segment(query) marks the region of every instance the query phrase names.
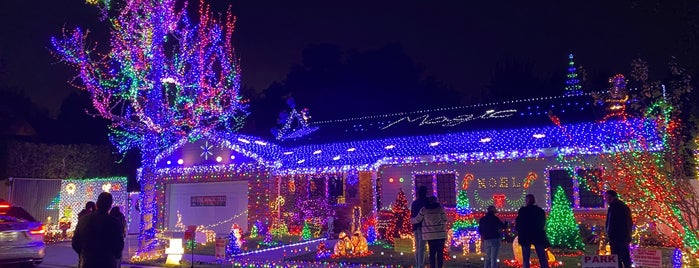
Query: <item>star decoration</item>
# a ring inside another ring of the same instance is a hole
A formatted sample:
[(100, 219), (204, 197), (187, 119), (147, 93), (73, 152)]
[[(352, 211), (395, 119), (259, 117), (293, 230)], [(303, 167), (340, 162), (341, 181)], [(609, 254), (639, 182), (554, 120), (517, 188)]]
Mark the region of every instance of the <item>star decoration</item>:
[(200, 156), (202, 156), (206, 159), (204, 160), (208, 160), (208, 156), (213, 155), (213, 154), (211, 151), (211, 150), (213, 147), (212, 145), (208, 144), (208, 140), (207, 142), (206, 140), (205, 145), (199, 147), (203, 150)]

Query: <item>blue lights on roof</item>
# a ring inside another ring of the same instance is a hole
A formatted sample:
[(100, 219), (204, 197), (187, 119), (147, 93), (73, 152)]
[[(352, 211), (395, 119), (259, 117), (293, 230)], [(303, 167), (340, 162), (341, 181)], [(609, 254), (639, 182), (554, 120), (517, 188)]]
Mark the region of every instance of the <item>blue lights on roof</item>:
[[(214, 134), (204, 135), (204, 139), (244, 155), (271, 169), (276, 173), (305, 173), (376, 169), (380, 164), (422, 162), (428, 159), (432, 161), (469, 161), (534, 157), (547, 157), (546, 152), (554, 148), (560, 154), (596, 154), (618, 150), (630, 150), (624, 147), (628, 140), (623, 133), (639, 132), (652, 133), (652, 126), (646, 125), (646, 129), (634, 129), (634, 126), (640, 126), (639, 118), (626, 121), (591, 122), (572, 124), (562, 127), (555, 126), (522, 128), (516, 129), (471, 131), (417, 136), (413, 136), (294, 146), (281, 146), (255, 137), (238, 134)], [(161, 156), (158, 161), (165, 159), (165, 155), (176, 154), (177, 149), (185, 144), (181, 143)], [(645, 135), (651, 143), (659, 143), (655, 135)]]

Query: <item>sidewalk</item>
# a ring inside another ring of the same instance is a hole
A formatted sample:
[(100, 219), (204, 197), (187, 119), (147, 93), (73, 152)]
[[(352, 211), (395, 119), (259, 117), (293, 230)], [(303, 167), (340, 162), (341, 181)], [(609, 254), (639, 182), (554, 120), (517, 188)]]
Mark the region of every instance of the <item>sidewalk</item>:
[[(316, 240), (312, 240), (302, 244), (289, 245), (263, 250), (255, 251), (251, 251), (251, 253), (244, 253), (233, 258), (233, 262), (249, 263), (254, 262), (254, 263), (265, 262), (275, 262), (275, 263), (283, 261), (288, 258), (310, 252), (315, 252), (320, 242), (324, 241), (334, 245), (334, 241), (328, 241), (325, 239), (318, 239)], [(206, 255), (193, 255), (193, 258), (191, 254), (183, 255), (183, 260), (186, 260), (191, 263), (193, 259), (195, 263), (208, 263), (215, 264), (219, 263), (214, 256)]]

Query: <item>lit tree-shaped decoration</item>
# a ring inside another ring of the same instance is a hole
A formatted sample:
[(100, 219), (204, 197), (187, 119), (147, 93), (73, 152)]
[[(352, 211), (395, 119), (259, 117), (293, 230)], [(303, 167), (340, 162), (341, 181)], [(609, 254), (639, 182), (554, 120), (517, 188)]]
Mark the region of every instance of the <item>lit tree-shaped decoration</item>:
[(304, 240), (308, 240), (312, 238), (312, 236), (308, 222), (305, 222), (302, 230), (301, 237)]
[(471, 210), (470, 205), (468, 197), (466, 190), (459, 190), (459, 192), (457, 198), (457, 204), (456, 209), (458, 214), (461, 215), (467, 215), (472, 213), (472, 208)]
[(580, 229), (574, 216), (570, 201), (566, 195), (562, 187), (558, 186), (555, 192), (550, 213), (546, 223), (546, 233), (553, 247), (558, 248), (569, 249), (584, 250), (584, 245), (580, 233)]
[(392, 211), (394, 212), (394, 216), (395, 230), (394, 237), (399, 237), (402, 235), (412, 235), (412, 226), (410, 223), (410, 211), (407, 205), (407, 200), (404, 192), (400, 189), (396, 200), (392, 205)]
[(480, 236), (478, 233), (478, 223), (472, 214), (472, 210), (466, 190), (468, 186), (465, 182), (457, 197), (457, 216), (452, 226), (452, 236), (451, 243), (455, 246), (462, 246), (463, 254), (465, 255), (470, 252), (470, 245), (475, 243), (476, 251), (480, 252)]
[(235, 235), (235, 230), (232, 230), (230, 234), (229, 235), (229, 242), (227, 246), (226, 247), (226, 254), (229, 258), (242, 252), (240, 248), (240, 246), (238, 242), (238, 238), (236, 234)]
[(370, 245), (372, 245), (376, 243), (377, 239), (377, 235), (375, 225), (374, 227), (373, 225), (368, 227), (367, 236), (367, 243)]
[(141, 200), (140, 252), (150, 252), (157, 244), (155, 239), (158, 210), (155, 185), (155, 166), (159, 154), (183, 138), (198, 139), (201, 135), (216, 129), (234, 131), (241, 127), (246, 114), (246, 106), (239, 93), (240, 79), (240, 69), (234, 54), (231, 38), (235, 19), (229, 12), (222, 20), (210, 16), (210, 8), (202, 2), (198, 10), (198, 25), (193, 25), (186, 15), (187, 5), (178, 5), (175, 0), (128, 0), (117, 10), (110, 10), (111, 6), (108, 1), (97, 2), (111, 25), (110, 51), (104, 54), (98, 53), (94, 45), (87, 42), (88, 32), (79, 28), (64, 32), (63, 38), (52, 38), (53, 46), (57, 55), (64, 61), (79, 70), (74, 85), (88, 92), (97, 115), (111, 121), (111, 141), (122, 154), (133, 148), (140, 150), (142, 158), (139, 180), (142, 189)]
[(572, 53), (568, 55), (569, 60), (568, 67), (567, 71), (568, 71), (566, 80), (565, 93), (566, 96), (571, 96), (580, 95), (583, 93), (581, 87), (580, 82), (573, 58), (574, 58)]

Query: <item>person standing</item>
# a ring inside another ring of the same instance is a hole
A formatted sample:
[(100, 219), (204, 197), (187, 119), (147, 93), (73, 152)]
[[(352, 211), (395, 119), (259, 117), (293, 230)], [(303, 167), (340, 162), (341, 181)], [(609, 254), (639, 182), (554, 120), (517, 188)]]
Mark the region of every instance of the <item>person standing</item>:
[[(123, 240), (126, 236), (126, 222), (125, 215), (120, 211), (120, 207), (119, 206), (115, 206), (110, 210), (109, 215), (114, 218), (120, 223), (121, 227), (122, 235)], [(121, 252), (118, 257), (116, 261), (117, 265), (117, 267), (121, 267), (121, 262), (123, 254), (123, 252)]]
[(427, 200), (426, 206), (422, 208), (416, 217), (411, 219), (411, 224), (416, 224), (421, 223), (421, 231), (422, 239), (427, 241), (429, 248), (429, 260), (431, 268), (439, 268), (443, 267), (443, 255), (444, 245), (447, 237), (446, 226), (447, 220), (446, 213), (444, 209), (434, 196), (430, 196)]
[(109, 215), (116, 219), (121, 224), (122, 228), (121, 227), (122, 235), (124, 238), (126, 235), (126, 222), (125, 215), (120, 211), (120, 207), (119, 206), (115, 206), (110, 210)]
[[(426, 242), (422, 238), (421, 223), (417, 223), (412, 225), (414, 235), (415, 247), (415, 253), (416, 267), (424, 267), (425, 246)], [(426, 194), (428, 189), (424, 186), (420, 186), (417, 191), (416, 201), (415, 199), (411, 205), (411, 219), (415, 218), (423, 207), (426, 205), (427, 200)]]
[(491, 205), (487, 207), (487, 214), (479, 220), (478, 231), (483, 241), (483, 246), (486, 252), (486, 258), (484, 262), (484, 268), (497, 268), (497, 260), (499, 249), (501, 242), (501, 229), (506, 228), (508, 223), (502, 221), (495, 215), (497, 211), (496, 207)]
[(72, 240), (72, 247), (79, 256), (79, 268), (116, 268), (118, 259), (124, 247), (121, 224), (114, 218), (107, 214), (110, 209), (113, 202), (113, 198), (111, 194), (107, 192), (103, 192), (98, 197), (96, 206), (97, 210), (79, 219)]
[(618, 193), (612, 190), (607, 190), (604, 197), (609, 207), (608, 209), (605, 227), (611, 250), (611, 254), (617, 254), (619, 262), (619, 267), (627, 268), (631, 268), (631, 262), (629, 248), (629, 244), (631, 241), (633, 222), (632, 221), (631, 212), (628, 206), (618, 198)]
[(85, 205), (84, 209), (81, 210), (78, 214), (78, 218), (82, 218), (82, 216), (84, 216), (93, 212), (97, 209), (96, 208), (95, 202), (91, 201), (88, 201)]
[(531, 246), (534, 245), (539, 261), (541, 268), (549, 268), (546, 249), (550, 244), (545, 232), (546, 216), (544, 210), (535, 204), (535, 198), (533, 194), (527, 194), (525, 198), (526, 206), (520, 208), (515, 223), (515, 227), (517, 231), (519, 244), (522, 246), (523, 268), (529, 268), (530, 264)]

